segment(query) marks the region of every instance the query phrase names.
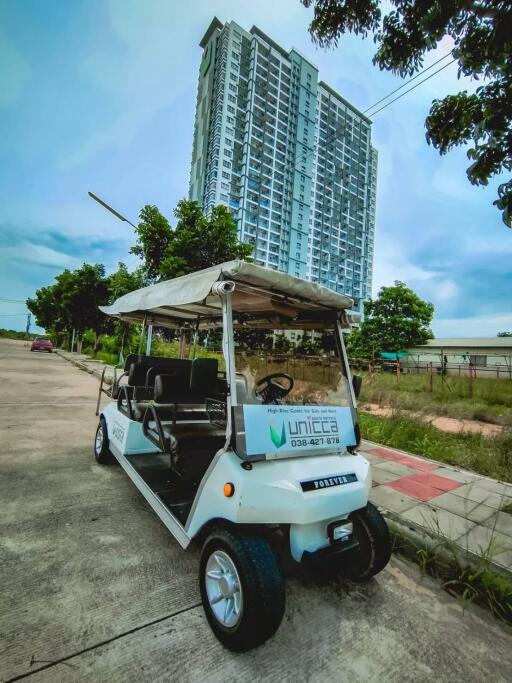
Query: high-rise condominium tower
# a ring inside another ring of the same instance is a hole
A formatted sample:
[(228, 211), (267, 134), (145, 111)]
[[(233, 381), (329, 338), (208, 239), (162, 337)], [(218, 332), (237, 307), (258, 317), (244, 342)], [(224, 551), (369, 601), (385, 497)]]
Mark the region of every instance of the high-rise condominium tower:
[(318, 77), (318, 69), (295, 49), (286, 51), (255, 26), (248, 32), (233, 22), (223, 24), (215, 17), (200, 43), (203, 50), (199, 76), (189, 196), (200, 203), (206, 212), (219, 202), (229, 207), (237, 223), (240, 239), (254, 246), (254, 259), (256, 263), (309, 279), (354, 298), (358, 309), (370, 294), (374, 244), (377, 153), (371, 144), (371, 121)]

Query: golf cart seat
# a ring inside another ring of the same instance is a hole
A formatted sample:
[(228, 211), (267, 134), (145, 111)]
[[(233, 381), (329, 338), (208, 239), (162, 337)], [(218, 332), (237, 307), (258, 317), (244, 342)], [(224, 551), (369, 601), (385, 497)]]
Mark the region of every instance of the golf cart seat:
[(205, 422), (197, 423), (163, 424), (157, 420), (147, 419), (151, 411), (148, 410), (144, 419), (144, 432), (147, 438), (161, 450), (169, 455), (171, 468), (191, 480), (197, 481), (201, 479), (216, 453), (225, 445), (226, 440), (225, 431)]
[(129, 364), (127, 359), (127, 382), (128, 386), (133, 387), (133, 398), (139, 401), (153, 398), (153, 394), (155, 378), (160, 374), (168, 373), (173, 375), (177, 381), (187, 382), (190, 376), (192, 365), (192, 361), (186, 359), (146, 356), (140, 357), (136, 356)]
[(196, 358), (191, 363), (190, 373), (186, 375), (182, 371), (162, 373), (155, 377), (153, 399), (156, 407), (167, 407), (180, 404), (205, 404), (207, 396), (227, 395), (226, 380), (218, 377), (218, 359), (204, 358)]

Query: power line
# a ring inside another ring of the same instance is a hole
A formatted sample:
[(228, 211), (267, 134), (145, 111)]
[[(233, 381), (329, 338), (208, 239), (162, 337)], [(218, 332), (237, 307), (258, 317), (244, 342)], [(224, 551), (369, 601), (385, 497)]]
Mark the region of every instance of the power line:
[(10, 299), (0, 298), (0, 302), (5, 303), (25, 303), (25, 300), (20, 300)]
[(411, 88), (384, 105), (370, 115), (373, 117), (378, 113), (402, 97), (415, 89), (420, 85), (428, 80), (452, 64), (457, 60), (455, 58), (443, 66), (431, 74)]
[[(387, 99), (392, 95), (408, 85), (413, 81), (422, 76), (432, 68), (438, 64), (451, 54), (450, 51), (397, 88), (392, 91), (362, 112), (364, 115), (380, 103)], [(420, 85), (425, 82), (448, 66), (456, 61), (455, 58), (443, 66), (400, 95), (381, 107), (376, 111), (369, 115), (369, 119), (373, 117), (382, 110), (396, 101), (406, 94), (410, 92)], [(325, 147), (339, 138), (344, 131), (334, 132), (331, 136), (325, 138), (322, 142)], [(302, 154), (298, 155), (295, 160), (296, 165), (300, 158), (306, 159), (314, 153), (320, 143), (320, 138), (317, 145), (312, 148), (306, 155)]]
[(402, 85), (388, 93), (387, 95), (376, 102), (365, 110), (362, 112), (365, 114), (382, 102), (387, 99), (392, 95), (399, 91), (418, 78), (423, 75), (439, 63), (452, 54), (452, 52), (450, 51), (440, 58), (411, 78), (406, 81)]

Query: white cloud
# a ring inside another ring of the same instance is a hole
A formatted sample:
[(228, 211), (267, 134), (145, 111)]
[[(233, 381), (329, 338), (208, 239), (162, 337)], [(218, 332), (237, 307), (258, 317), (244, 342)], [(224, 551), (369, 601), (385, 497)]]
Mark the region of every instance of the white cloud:
[(435, 292), (437, 300), (442, 301), (447, 301), (455, 298), (459, 293), (459, 289), (456, 283), (452, 280), (444, 280), (439, 283), (435, 288)]
[(77, 267), (80, 263), (79, 259), (47, 247), (42, 245), (37, 245), (27, 241), (23, 241), (13, 246), (2, 247), (2, 260), (7, 264), (14, 262), (27, 262), (45, 266), (68, 268)]
[(483, 315), (464, 318), (440, 319), (434, 319), (433, 324), (433, 328), (434, 334), (438, 337), (495, 337), (499, 331), (512, 331), (512, 313), (503, 314)]

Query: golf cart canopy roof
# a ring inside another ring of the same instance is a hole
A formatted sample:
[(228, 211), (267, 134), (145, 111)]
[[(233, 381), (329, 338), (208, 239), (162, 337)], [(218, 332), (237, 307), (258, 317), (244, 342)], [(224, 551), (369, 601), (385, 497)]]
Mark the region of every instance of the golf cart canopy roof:
[(353, 299), (316, 284), (281, 272), (239, 260), (234, 260), (213, 267), (133, 291), (116, 300), (112, 305), (99, 307), (102, 312), (126, 321), (139, 322), (170, 328), (197, 327), (204, 328), (222, 326), (222, 307), (219, 295), (223, 289), (232, 291), (233, 324), (255, 328), (292, 329), (317, 329), (330, 326), (338, 320), (346, 327), (350, 324), (345, 311), (353, 306)]

